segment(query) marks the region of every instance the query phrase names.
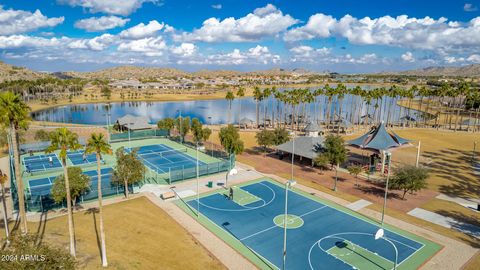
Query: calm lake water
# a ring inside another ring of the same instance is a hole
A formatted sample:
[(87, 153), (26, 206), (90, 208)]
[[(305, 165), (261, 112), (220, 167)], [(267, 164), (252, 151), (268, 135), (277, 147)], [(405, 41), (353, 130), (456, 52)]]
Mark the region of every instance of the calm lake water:
[[(107, 103), (83, 104), (69, 105), (51, 108), (32, 113), (33, 119), (41, 121), (47, 121), (73, 123), (82, 124), (105, 125), (107, 122), (107, 110), (110, 115), (111, 123), (114, 123), (118, 118), (128, 114), (147, 117), (151, 123), (155, 123), (159, 120), (166, 117), (170, 117), (174, 118), (180, 115), (194, 117), (198, 118), (202, 123), (209, 124), (223, 124), (228, 122), (229, 112), (229, 104), (227, 100), (221, 99), (216, 100), (186, 101), (164, 102), (117, 102), (109, 103), (111, 108), (108, 108)], [(232, 104), (231, 120), (235, 123), (240, 119), (246, 117), (255, 121), (256, 119), (256, 103), (252, 97), (247, 97), (240, 99), (235, 99)], [(321, 120), (325, 118), (327, 107), (327, 99), (323, 96), (319, 96), (316, 103), (312, 103), (306, 106), (307, 114), (309, 120)], [(342, 116), (347, 117), (352, 113), (353, 102), (350, 95), (346, 95), (343, 101)], [(272, 118), (272, 112), (277, 106), (272, 97), (265, 101), (268, 113), (267, 118)], [(399, 120), (400, 115), (400, 106), (394, 105), (391, 112), (393, 121)], [(260, 106), (260, 123), (262, 123), (263, 115), (263, 103)], [(384, 110), (380, 118), (386, 120), (386, 110)], [(391, 99), (384, 97), (384, 102), (390, 103)], [(335, 108), (338, 104), (338, 100), (332, 100)], [(365, 107), (362, 112), (362, 116), (367, 113)], [(370, 114), (373, 115), (373, 106), (371, 106)], [(374, 99), (371, 104), (375, 104)]]

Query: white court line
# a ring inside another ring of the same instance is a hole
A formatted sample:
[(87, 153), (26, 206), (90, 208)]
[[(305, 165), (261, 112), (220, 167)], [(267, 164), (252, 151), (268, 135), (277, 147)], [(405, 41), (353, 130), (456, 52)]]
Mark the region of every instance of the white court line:
[[(272, 229), (280, 226), (276, 225), (275, 225), (270, 227), (252, 234), (240, 239), (242, 241), (257, 235)], [(327, 206), (323, 206), (323, 207), (318, 208), (305, 213), (297, 217), (292, 218), (292, 220), (297, 219), (299, 218), (307, 215), (320, 210), (326, 207)], [(282, 224), (283, 226), (283, 221)]]
[[(245, 246), (246, 248), (257, 256), (259, 257), (270, 264), (271, 265), (276, 269), (280, 270), (280, 268), (261, 255), (252, 248), (245, 244), (228, 230), (225, 228), (220, 226), (216, 223), (204, 215), (205, 219), (206, 217), (207, 222), (209, 222), (220, 229), (221, 230), (222, 230), (232, 237), (233, 237), (233, 239), (237, 241), (241, 244)], [(227, 242), (227, 244), (236, 250), (238, 250), (238, 249), (234, 247)], [(215, 233), (216, 236), (222, 238), (217, 234)], [(201, 212), (200, 215), (202, 215)]]
[[(321, 241), (325, 239), (332, 238), (334, 238), (346, 240), (358, 245), (358, 244), (353, 242), (353, 241), (345, 239), (342, 237), (338, 237), (341, 235), (362, 235), (373, 236), (373, 234), (361, 232), (346, 232), (342, 233), (338, 233), (329, 235), (322, 238), (315, 242), (311, 247), (309, 251), (309, 255), (308, 255), (310, 267), (313, 270), (313, 266), (311, 262), (311, 253), (313, 249), (316, 245), (324, 252), (334, 257), (335, 257), (327, 252), (321, 245)], [(415, 251), (407, 257), (397, 264), (397, 267), (401, 264), (406, 261), (417, 252), (425, 246), (423, 245), (418, 249), (413, 248)], [(375, 252), (374, 252), (363, 246), (359, 245), (359, 246), (372, 253), (384, 259), (393, 263), (391, 260), (386, 258)], [(402, 242), (398, 241), (395, 242), (401, 243), (404, 244)], [(391, 241), (393, 239), (387, 238)]]
[[(275, 191), (266, 185), (262, 183), (258, 183), (268, 188), (272, 192), (273, 196), (269, 202), (265, 202), (265, 200), (261, 198), (259, 199), (264, 202), (264, 204), (256, 207), (239, 206), (244, 208), (242, 209), (228, 209), (213, 207), (205, 204), (201, 202), (198, 202), (202, 205), (208, 208), (219, 211), (231, 212), (235, 212), (248, 211), (255, 210), (266, 206), (270, 204), (273, 202), (276, 196), (276, 195)], [(196, 201), (196, 198), (195, 200), (192, 201)]]

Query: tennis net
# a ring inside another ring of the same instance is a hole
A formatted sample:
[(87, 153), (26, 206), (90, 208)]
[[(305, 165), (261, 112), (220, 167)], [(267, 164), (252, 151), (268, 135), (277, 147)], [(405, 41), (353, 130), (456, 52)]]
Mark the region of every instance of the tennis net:
[(160, 156), (161, 157), (178, 154), (183, 152), (187, 152), (189, 150), (186, 148), (178, 148), (180, 149), (175, 149), (163, 151), (147, 150), (141, 153), (138, 153), (138, 156), (142, 158), (156, 157)]

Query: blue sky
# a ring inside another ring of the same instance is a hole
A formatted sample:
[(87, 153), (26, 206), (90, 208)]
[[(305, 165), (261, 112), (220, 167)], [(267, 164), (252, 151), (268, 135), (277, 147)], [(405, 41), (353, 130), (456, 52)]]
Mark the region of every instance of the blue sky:
[(180, 68), (185, 70), (214, 69), (257, 70), (277, 67), (288, 68), (303, 68), (319, 71), (325, 70), (348, 73), (402, 70), (430, 66), (466, 65), (480, 63), (480, 0), (455, 1), (441, 0), (391, 0), (338, 0), (334, 1), (316, 0), (274, 1), (251, 0), (233, 1), (141, 0), (64, 0), (42, 1), (26, 0), (20, 1), (2, 0), (0, 11), (0, 59), (5, 62), (44, 71), (91, 70), (120, 65), (136, 65)]

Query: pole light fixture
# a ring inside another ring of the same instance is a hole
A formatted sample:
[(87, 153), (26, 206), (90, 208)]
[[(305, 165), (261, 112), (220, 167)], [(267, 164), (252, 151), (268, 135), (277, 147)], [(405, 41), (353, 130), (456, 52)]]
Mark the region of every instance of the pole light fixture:
[(285, 184), (285, 209), (283, 226), (284, 228), (283, 247), (283, 268), (281, 269), (285, 270), (286, 268), (286, 257), (287, 251), (286, 252), (287, 245), (286, 247), (287, 233), (287, 224), (288, 218), (287, 220), (288, 212), (288, 190), (293, 186), (297, 184), (297, 182), (295, 180), (291, 179), (292, 180), (288, 180)]

